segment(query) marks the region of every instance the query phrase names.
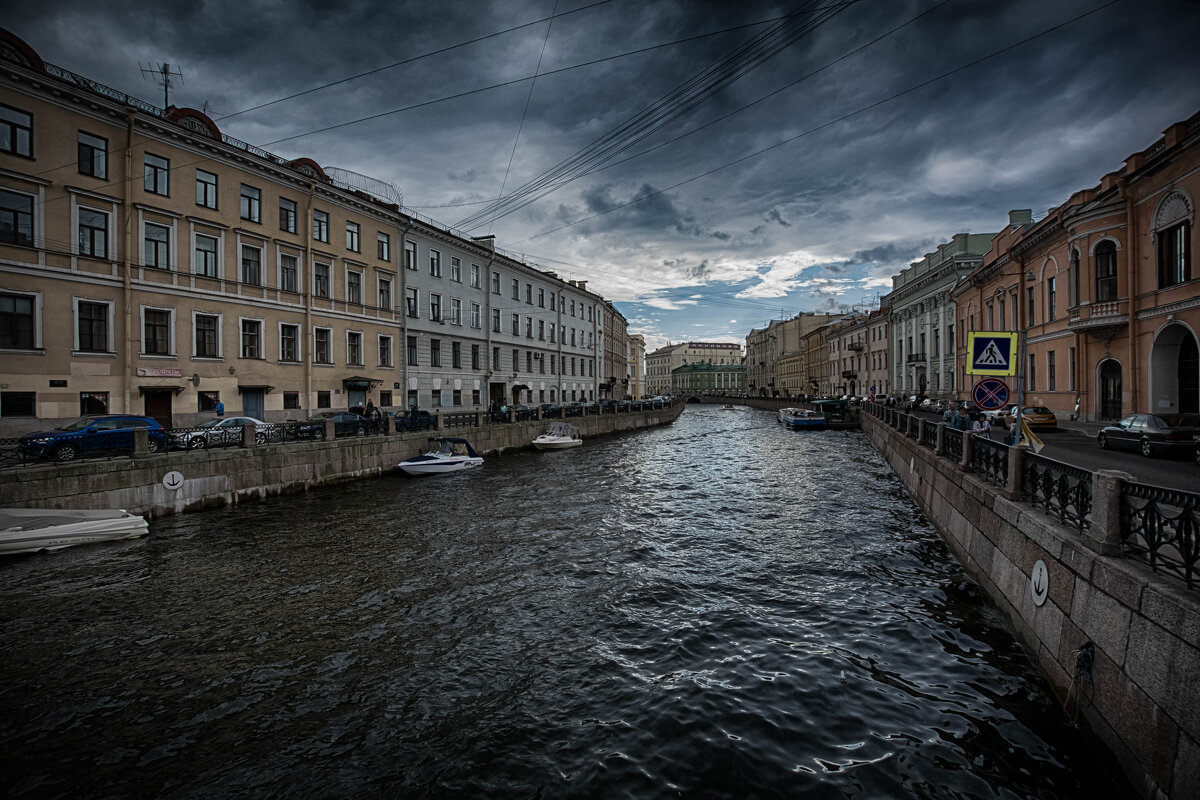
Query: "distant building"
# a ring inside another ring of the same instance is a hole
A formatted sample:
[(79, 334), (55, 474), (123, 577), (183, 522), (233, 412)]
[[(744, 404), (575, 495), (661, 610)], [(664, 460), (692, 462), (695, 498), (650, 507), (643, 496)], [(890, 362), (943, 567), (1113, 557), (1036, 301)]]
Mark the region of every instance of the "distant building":
[[(805, 312), (787, 320), (771, 320), (765, 329), (751, 329), (746, 339), (747, 393), (761, 397), (784, 396), (791, 394), (806, 394), (811, 393), (801, 385), (792, 385), (797, 375), (797, 357), (803, 355), (805, 337), (812, 331), (840, 317), (840, 315)], [(787, 363), (786, 382), (781, 372), (781, 363)]]
[(646, 385), (644, 373), (646, 356), (644, 335), (639, 334), (633, 334), (628, 337), (627, 377), (628, 383), (628, 396), (632, 398), (641, 398), (646, 397)]
[(629, 378), (629, 339), (626, 319), (609, 301), (602, 304), (603, 322), (603, 337), (602, 370), (598, 386), (599, 396), (604, 398), (621, 399), (630, 395)]
[(646, 394), (653, 395), (666, 394), (672, 392), (672, 374), (675, 369), (688, 364), (703, 363), (711, 363), (720, 366), (743, 363), (742, 349), (739, 343), (688, 342), (663, 347), (646, 356)]
[(705, 394), (728, 395), (740, 395), (745, 393), (745, 366), (741, 364), (694, 363), (678, 367), (672, 371), (672, 385), (671, 394), (680, 395)]

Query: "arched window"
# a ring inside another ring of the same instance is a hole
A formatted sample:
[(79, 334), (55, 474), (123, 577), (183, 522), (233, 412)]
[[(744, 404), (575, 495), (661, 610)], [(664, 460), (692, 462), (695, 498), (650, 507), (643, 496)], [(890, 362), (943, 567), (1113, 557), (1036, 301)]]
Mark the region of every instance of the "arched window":
[(1117, 299), (1117, 262), (1116, 247), (1114, 243), (1106, 240), (1096, 247), (1094, 256), (1095, 262), (1095, 279), (1096, 285), (1095, 302), (1109, 302)]
[(1191, 280), (1190, 253), (1192, 210), (1188, 197), (1176, 190), (1165, 198), (1156, 211), (1154, 229), (1157, 241), (1158, 287), (1165, 288)]
[(1071, 252), (1070, 261), (1070, 291), (1069, 304), (1071, 307), (1078, 306), (1080, 302), (1080, 255), (1079, 250), (1073, 248)]

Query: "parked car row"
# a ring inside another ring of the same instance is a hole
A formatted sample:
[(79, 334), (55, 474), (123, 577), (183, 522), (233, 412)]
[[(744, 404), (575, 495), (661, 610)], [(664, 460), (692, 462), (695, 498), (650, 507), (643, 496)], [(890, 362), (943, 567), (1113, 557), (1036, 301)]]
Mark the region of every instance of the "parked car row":
[(1137, 451), (1146, 457), (1161, 455), (1174, 455), (1194, 449), (1196, 462), (1200, 465), (1200, 415), (1192, 414), (1159, 415), (1147, 414), (1133, 414), (1112, 425), (1104, 427), (1097, 435), (1097, 441), (1102, 448), (1117, 448)]

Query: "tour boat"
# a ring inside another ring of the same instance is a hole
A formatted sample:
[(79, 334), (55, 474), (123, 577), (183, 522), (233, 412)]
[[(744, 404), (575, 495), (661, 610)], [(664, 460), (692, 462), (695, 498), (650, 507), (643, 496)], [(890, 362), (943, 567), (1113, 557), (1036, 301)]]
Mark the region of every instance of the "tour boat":
[(540, 450), (549, 450), (573, 448), (582, 445), (579, 429), (571, 424), (556, 422), (551, 424), (546, 433), (541, 434), (532, 441), (533, 446)]
[(15, 554), (57, 550), (70, 546), (106, 540), (137, 538), (147, 533), (148, 525), (143, 517), (128, 513), (124, 510), (81, 510), (0, 508), (0, 554)]
[(826, 423), (824, 415), (818, 412), (808, 409), (788, 407), (780, 409), (778, 413), (778, 420), (793, 429), (817, 429), (824, 428)]
[(484, 461), (465, 439), (449, 437), (434, 437), (429, 441), (439, 443), (438, 449), (402, 461), (398, 467), (409, 475), (423, 475), (453, 472), (480, 467)]
[(734, 406), (731, 404), (725, 403), (727, 404), (722, 405), (721, 409), (719, 410), (735, 410)]

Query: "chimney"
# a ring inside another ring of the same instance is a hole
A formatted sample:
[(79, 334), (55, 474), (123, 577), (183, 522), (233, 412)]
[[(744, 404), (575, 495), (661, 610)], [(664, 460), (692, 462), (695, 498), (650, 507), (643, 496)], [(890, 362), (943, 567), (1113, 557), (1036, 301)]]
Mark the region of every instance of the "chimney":
[(495, 235), (484, 235), (486, 236), (472, 237), (472, 240), (489, 251), (495, 252)]
[(1010, 226), (1015, 227), (1032, 223), (1032, 209), (1020, 209), (1009, 211), (1009, 222)]
[(577, 281), (576, 284), (578, 288), (582, 291), (586, 291), (587, 281)]

